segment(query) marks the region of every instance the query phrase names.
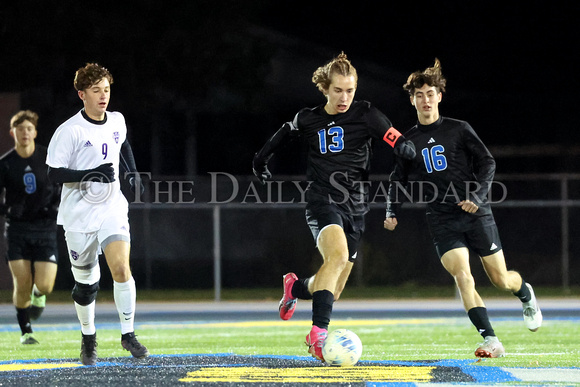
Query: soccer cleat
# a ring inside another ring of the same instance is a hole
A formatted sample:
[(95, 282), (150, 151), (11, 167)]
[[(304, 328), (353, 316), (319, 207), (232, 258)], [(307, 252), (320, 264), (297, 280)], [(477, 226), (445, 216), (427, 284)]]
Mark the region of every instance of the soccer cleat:
[(284, 293), (282, 298), (279, 304), (279, 310), (280, 318), (284, 320), (289, 320), (292, 316), (294, 312), (296, 307), (297, 299), (292, 297), (292, 292), (291, 292), (293, 284), (299, 279), (294, 273), (288, 273), (283, 276), (283, 283)]
[(529, 290), (531, 294), (531, 300), (528, 302), (522, 303), (523, 311), (523, 315), (524, 321), (528, 329), (533, 332), (537, 331), (541, 325), (543, 320), (542, 314), (537, 302), (532, 286), (527, 283), (525, 283)]
[(486, 336), (483, 343), (481, 343), (475, 352), (475, 356), (481, 358), (496, 358), (505, 356), (505, 350), (502, 344), (496, 336)]
[(83, 365), (95, 365), (97, 360), (97, 351), (96, 349), (98, 345), (96, 339), (96, 333), (92, 335), (82, 335), (81, 348), (80, 356), (80, 360)]
[(26, 345), (33, 344), (39, 344), (39, 342), (34, 338), (32, 333), (24, 333), (20, 338), (21, 345), (22, 344)]
[(39, 296), (35, 295), (34, 290), (31, 294), (31, 305), (29, 311), (29, 315), (31, 320), (36, 320), (40, 317), (43, 312), (45, 308), (46, 300), (46, 295)]
[(309, 346), (308, 352), (315, 358), (324, 362), (324, 358), (322, 353), (322, 349), (324, 342), (328, 336), (328, 332), (326, 329), (320, 328), (316, 326), (312, 326), (310, 333), (306, 337), (305, 344)]
[(122, 335), (121, 340), (121, 344), (123, 348), (131, 353), (133, 357), (138, 358), (143, 358), (149, 356), (149, 352), (147, 348), (140, 343), (133, 332)]

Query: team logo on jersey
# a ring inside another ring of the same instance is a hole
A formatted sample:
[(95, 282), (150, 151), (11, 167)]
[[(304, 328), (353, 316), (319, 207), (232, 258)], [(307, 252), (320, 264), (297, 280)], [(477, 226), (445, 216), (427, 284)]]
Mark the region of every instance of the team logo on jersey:
[(432, 137), (428, 140), (428, 144), (435, 143), (434, 137), (433, 139)]
[(32, 171), (32, 167), (31, 169), (30, 165), (26, 165), (28, 166), (24, 169), (25, 172), (29, 172)]
[(331, 121), (331, 122), (327, 124), (327, 126), (331, 126), (335, 125), (335, 121)]
[(120, 136), (119, 137), (119, 132), (115, 132), (114, 131), (113, 136), (115, 143), (117, 143), (118, 144)]
[(72, 259), (76, 261), (77, 259), (78, 261), (79, 256), (77, 252), (73, 250), (70, 250), (70, 255)]
[(91, 147), (93, 146), (91, 142), (89, 141), (88, 141), (82, 146), (86, 148), (87, 147)]

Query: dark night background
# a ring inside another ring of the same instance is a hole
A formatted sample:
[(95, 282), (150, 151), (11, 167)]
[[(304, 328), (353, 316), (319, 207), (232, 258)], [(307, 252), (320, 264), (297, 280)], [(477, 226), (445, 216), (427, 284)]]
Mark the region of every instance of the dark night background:
[[(115, 80), (109, 110), (120, 110), (126, 117), (139, 169), (158, 175), (202, 175), (210, 171), (226, 171), (233, 174), (250, 174), (251, 156), (284, 121), (290, 120), (300, 108), (325, 102), (310, 80), (313, 70), (344, 50), (360, 73), (357, 98), (373, 101), (403, 133), (416, 121), (415, 111), (401, 87), (409, 73), (430, 66), (438, 56), (449, 84), (440, 109), (442, 114), (469, 121), (491, 149), (505, 150), (505, 146), (552, 145), (552, 153), (565, 154), (580, 137), (569, 122), (577, 71), (572, 60), (578, 35), (573, 23), (572, 3), (563, 7), (540, 1), (504, 5), (499, 2), (368, 2), (180, 1), (34, 1), (1, 2), (0, 11), (0, 93), (20, 93), (21, 106), (41, 113), (39, 142), (47, 144), (55, 128), (82, 107), (72, 84), (75, 70), (94, 60), (111, 70)], [(498, 163), (498, 172), (569, 172), (579, 169), (570, 161), (550, 156), (541, 160), (509, 157)], [(305, 157), (283, 156), (273, 160), (276, 173), (303, 174)], [(390, 164), (375, 155), (374, 172), (387, 174)], [(2, 138), (3, 149), (12, 144), (7, 135)], [(283, 152), (303, 152), (298, 144)]]
[[(577, 12), (572, 1), (563, 6), (555, 2), (395, 1), (318, 2), (242, 1), (77, 1), (19, 0), (0, 3), (0, 112), (5, 130), (0, 130), (0, 153), (14, 146), (8, 134), (8, 117), (20, 108), (36, 110), (40, 115), (38, 142), (47, 145), (56, 127), (83, 107), (73, 87), (74, 72), (88, 62), (97, 62), (112, 71), (114, 81), (109, 109), (124, 113), (139, 171), (151, 172), (155, 181), (192, 180), (196, 190), (206, 186), (211, 171), (233, 174), (244, 187), (257, 182), (251, 175), (251, 158), (269, 136), (304, 107), (316, 106), (326, 100), (310, 81), (313, 71), (344, 50), (358, 71), (359, 81), (356, 98), (369, 100), (385, 113), (402, 133), (416, 123), (416, 113), (402, 87), (411, 72), (424, 69), (440, 58), (448, 84), (440, 108), (441, 114), (470, 122), (497, 159), (497, 174), (511, 174), (508, 199), (562, 199), (562, 177), (517, 179), (527, 173), (580, 172), (580, 134), (575, 123), (577, 77)], [(320, 263), (300, 206), (284, 209), (275, 206), (221, 207), (223, 287), (278, 286), (281, 275), (293, 269), (299, 276), (311, 275)], [(199, 197), (194, 206), (158, 205), (148, 210), (134, 205), (131, 212), (134, 274), (141, 288), (212, 287), (214, 207)], [(558, 245), (567, 229), (578, 229), (579, 209), (570, 207), (569, 223), (558, 206), (541, 208), (541, 215), (533, 205), (494, 209), (509, 263), (534, 284), (565, 285), (565, 278), (579, 278), (580, 263), (571, 259), (569, 269), (563, 262), (564, 251), (580, 255), (580, 242)], [(408, 210), (396, 233), (386, 233), (381, 224), (385, 213), (379, 203), (368, 215), (364, 241), (353, 281), (358, 284), (444, 283), (452, 287), (452, 281), (438, 262), (428, 235), (423, 209)], [(297, 141), (279, 152), (270, 163), (271, 171), (282, 181), (284, 176), (305, 174), (305, 146)], [(383, 175), (391, 171), (391, 151), (377, 142), (372, 173)], [(72, 280), (67, 259), (61, 259), (57, 288), (69, 289)], [(569, 187), (570, 199), (578, 200), (579, 181), (572, 176)], [(486, 276), (481, 270), (475, 274), (478, 281)]]

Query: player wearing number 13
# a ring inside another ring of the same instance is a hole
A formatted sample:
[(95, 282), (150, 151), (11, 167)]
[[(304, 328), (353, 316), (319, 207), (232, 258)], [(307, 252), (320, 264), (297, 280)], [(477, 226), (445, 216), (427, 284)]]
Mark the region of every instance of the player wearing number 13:
[(95, 364), (97, 357), (96, 347), (95, 304), (100, 278), (99, 255), (103, 251), (113, 279), (114, 299), (121, 323), (121, 345), (135, 357), (143, 357), (149, 354), (148, 350), (137, 341), (134, 332), (134, 316), (136, 300), (136, 290), (129, 263), (130, 249), (130, 237), (128, 217), (128, 203), (121, 191), (119, 181), (123, 176), (119, 170), (120, 160), (122, 156), (124, 169), (137, 173), (132, 151), (126, 138), (128, 132), (122, 113), (106, 111), (111, 93), (112, 76), (106, 68), (92, 62), (76, 72), (74, 85), (79, 97), (83, 102), (84, 108), (57, 128), (49, 144), (47, 159), (49, 179), (63, 184), (61, 204), (57, 222), (63, 225), (75, 284), (73, 288), (72, 295), (82, 331), (81, 360), (84, 365)]
[(467, 122), (439, 116), (439, 105), (447, 82), (441, 72), (440, 62), (436, 60), (435, 65), (422, 72), (412, 73), (403, 88), (409, 92), (411, 104), (415, 107), (418, 117), (418, 124), (407, 132), (407, 138), (414, 143), (418, 151), (414, 160), (398, 159), (390, 180), (384, 228), (393, 231), (397, 225), (400, 205), (398, 189), (406, 185), (411, 174), (420, 182), (425, 182), (424, 199), (427, 203), (427, 219), (437, 253), (443, 266), (453, 277), (469, 318), (485, 341), (475, 351), (476, 357), (499, 357), (504, 355), (504, 348), (497, 338), (489, 320), (486, 307), (476, 289), (469, 262), (469, 248), (479, 256), (489, 278), (496, 287), (511, 292), (522, 301), (524, 321), (530, 331), (536, 331), (542, 323), (542, 316), (531, 286), (524, 282), (520, 274), (507, 268), (497, 227), (488, 200), (488, 194), (495, 171), (495, 162), (491, 154), (472, 128)]
[(368, 209), (368, 185), (360, 183), (368, 180), (369, 163), (372, 139), (384, 141), (394, 148), (394, 154), (411, 159), (416, 155), (413, 145), (394, 129), (388, 118), (367, 101), (353, 101), (357, 85), (357, 72), (343, 53), (315, 71), (312, 80), (327, 99), (325, 104), (299, 111), (292, 121), (284, 124), (254, 157), (253, 168), (256, 175), (262, 182), (271, 176), (266, 165), (276, 149), (289, 139), (298, 136), (305, 138), (309, 146), (307, 177), (311, 183), (306, 193), (306, 219), (323, 259), (323, 264), (314, 276), (299, 280), (293, 272), (284, 275), (284, 294), (279, 306), (280, 317), (287, 321), (294, 312), (297, 299), (312, 299), (312, 315), (313, 327), (306, 340), (311, 355), (322, 360), (322, 345), (326, 336), (334, 301), (338, 299), (348, 278), (357, 254), (357, 250), (364, 228), (364, 216)]

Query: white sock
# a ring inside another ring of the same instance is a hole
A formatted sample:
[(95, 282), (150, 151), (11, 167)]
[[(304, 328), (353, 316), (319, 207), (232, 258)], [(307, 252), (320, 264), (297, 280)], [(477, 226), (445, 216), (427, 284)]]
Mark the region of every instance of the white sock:
[(95, 311), (96, 301), (93, 301), (91, 304), (84, 306), (79, 305), (78, 303), (74, 303), (78, 318), (81, 324), (81, 330), (84, 335), (91, 335), (96, 333), (95, 320)]
[(43, 295), (38, 289), (35, 283), (33, 286), (33, 292), (35, 296), (39, 297)]
[(136, 304), (136, 290), (134, 278), (132, 276), (127, 282), (121, 283), (114, 281), (114, 299), (118, 311), (121, 324), (121, 333), (123, 334), (135, 331), (134, 330), (134, 316)]

